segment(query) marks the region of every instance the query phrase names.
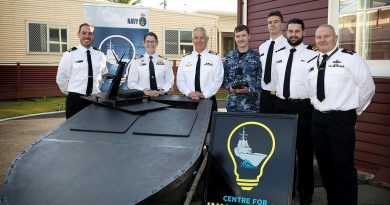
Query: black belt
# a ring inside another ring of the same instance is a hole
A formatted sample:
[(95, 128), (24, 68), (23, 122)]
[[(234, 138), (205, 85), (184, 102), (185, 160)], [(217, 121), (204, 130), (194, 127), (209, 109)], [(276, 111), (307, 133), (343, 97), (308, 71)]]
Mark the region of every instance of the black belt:
[(356, 112), (356, 110), (354, 109), (344, 111), (340, 110), (332, 110), (324, 111), (320, 111), (316, 109), (314, 110), (316, 111), (323, 114), (329, 114), (336, 113), (349, 112), (353, 111)]
[(276, 95), (276, 91), (273, 91), (264, 90), (260, 91), (271, 95)]
[(303, 99), (294, 99), (288, 98), (290, 99), (285, 99), (277, 98), (279, 101), (287, 103), (305, 103), (310, 102), (310, 99), (309, 98)]
[(74, 92), (68, 92), (68, 95), (74, 95), (79, 96), (83, 96), (86, 94), (82, 94)]

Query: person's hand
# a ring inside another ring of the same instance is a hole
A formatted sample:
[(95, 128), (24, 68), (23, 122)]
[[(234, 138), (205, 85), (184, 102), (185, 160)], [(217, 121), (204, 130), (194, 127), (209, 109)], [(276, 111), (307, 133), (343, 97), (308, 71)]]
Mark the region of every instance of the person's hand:
[(204, 96), (201, 92), (194, 91), (196, 92), (192, 92), (188, 94), (188, 97), (194, 100), (198, 100), (205, 97)]
[(231, 85), (229, 88), (229, 92), (234, 93), (236, 92), (236, 89), (233, 89)]
[(236, 89), (236, 92), (242, 94), (248, 94), (249, 92), (249, 87), (244, 87), (240, 89)]
[(229, 90), (231, 93), (242, 94), (248, 94), (249, 92), (249, 87), (245, 87), (238, 89), (234, 89), (230, 86)]
[(155, 90), (144, 89), (143, 91), (145, 95), (153, 97), (158, 97), (160, 92), (161, 91)]

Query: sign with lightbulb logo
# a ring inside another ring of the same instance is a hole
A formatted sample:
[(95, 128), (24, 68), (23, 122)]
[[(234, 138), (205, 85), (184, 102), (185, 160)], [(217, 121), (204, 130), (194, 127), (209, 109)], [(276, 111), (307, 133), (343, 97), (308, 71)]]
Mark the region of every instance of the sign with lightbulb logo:
[(297, 119), (297, 115), (264, 114), (232, 113), (215, 113), (213, 117), (212, 133), (210, 143), (210, 149), (207, 179), (207, 198), (204, 203), (208, 205), (224, 204), (222, 205), (239, 204), (261, 205), (284, 204), (291, 204), (291, 200), (294, 168), (295, 146)]

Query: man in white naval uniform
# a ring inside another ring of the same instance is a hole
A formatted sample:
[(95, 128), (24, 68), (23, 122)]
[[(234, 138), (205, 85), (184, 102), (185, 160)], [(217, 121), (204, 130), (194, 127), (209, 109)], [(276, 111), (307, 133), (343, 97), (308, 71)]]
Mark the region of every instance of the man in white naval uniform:
[(298, 114), (298, 121), (296, 145), (298, 160), (297, 159), (298, 187), (300, 204), (304, 205), (312, 203), (312, 196), (314, 192), (313, 151), (311, 128), (311, 123), (313, 107), (310, 102), (307, 88), (305, 84), (306, 80), (306, 67), (308, 61), (316, 57), (317, 53), (313, 51), (311, 46), (307, 46), (303, 44), (303, 40), (305, 31), (304, 22), (300, 19), (294, 19), (288, 20), (286, 33), (289, 45), (283, 50), (274, 54), (275, 68), (273, 77), (276, 87), (276, 113), (289, 114)]
[(174, 77), (172, 67), (169, 61), (161, 56), (156, 54), (156, 48), (158, 44), (158, 39), (156, 34), (152, 32), (147, 32), (144, 37), (144, 46), (146, 50), (146, 53), (138, 58), (133, 59), (130, 66), (128, 78), (128, 87), (131, 89), (135, 89), (142, 90), (144, 94), (152, 97), (155, 97), (166, 94), (171, 88), (174, 82)]
[(192, 33), (192, 39), (195, 49), (192, 53), (182, 58), (177, 73), (177, 85), (181, 93), (190, 98), (195, 100), (209, 98), (213, 101), (213, 110), (216, 111), (217, 107), (215, 95), (221, 86), (223, 81), (224, 74), (223, 65), (220, 56), (206, 48), (209, 37), (207, 35), (206, 30), (202, 27), (196, 27)]
[(106, 58), (104, 54), (99, 49), (92, 47), (92, 43), (95, 38), (94, 30), (94, 26), (88, 23), (84, 23), (79, 26), (79, 30), (77, 34), (81, 44), (72, 48), (65, 52), (59, 64), (56, 79), (57, 84), (62, 92), (67, 95), (66, 100), (66, 118), (69, 118), (89, 105), (89, 101), (80, 98), (80, 96), (95, 94), (100, 93), (100, 88), (103, 82), (102, 75), (107, 73)]
[(275, 62), (272, 58), (275, 53), (285, 49), (288, 44), (286, 39), (283, 35), (283, 17), (280, 11), (274, 11), (270, 13), (269, 12), (267, 21), (268, 27), (267, 27), (270, 35), (270, 39), (261, 44), (259, 47), (260, 60), (262, 64), (262, 75), (261, 84), (262, 90), (260, 96), (260, 113), (274, 113), (275, 109), (276, 91), (275, 84), (272, 77), (274, 70)]
[(329, 25), (322, 25), (316, 30), (315, 37), (316, 46), (320, 54), (308, 64), (307, 71), (307, 85), (309, 89), (310, 98), (314, 108), (312, 119), (313, 144), (321, 175), (327, 194), (328, 204), (357, 205), (357, 174), (354, 163), (355, 138), (356, 140), (355, 130), (357, 115), (361, 114), (369, 104), (375, 92), (375, 86), (369, 68), (363, 59), (355, 52), (340, 48), (336, 44), (338, 38), (333, 27)]

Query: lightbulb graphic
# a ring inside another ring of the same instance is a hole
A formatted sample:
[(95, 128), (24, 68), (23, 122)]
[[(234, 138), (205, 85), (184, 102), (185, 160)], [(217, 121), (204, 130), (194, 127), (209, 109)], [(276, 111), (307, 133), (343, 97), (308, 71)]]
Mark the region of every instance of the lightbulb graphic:
[[(233, 129), (230, 134), (227, 141), (227, 146), (228, 152), (232, 160), (234, 167), (234, 172), (238, 186), (240, 186), (242, 190), (249, 191), (253, 189), (254, 187), (258, 186), (261, 176), (262, 178), (264, 168), (272, 156), (274, 152), (275, 146), (275, 139), (273, 134), (271, 130), (265, 125), (258, 122), (251, 121), (245, 122), (240, 124)], [(247, 136), (249, 135), (245, 133), (245, 125), (253, 125), (258, 126), (267, 131), (272, 142), (272, 148), (268, 154), (257, 153), (253, 153), (248, 143)], [(237, 158), (243, 160), (245, 166), (248, 166), (256, 169), (256, 177), (254, 178), (248, 179), (241, 177), (238, 171)], [(238, 135), (241, 136), (236, 147), (234, 149), (234, 155), (231, 149), (231, 137), (242, 127), (242, 133)]]

